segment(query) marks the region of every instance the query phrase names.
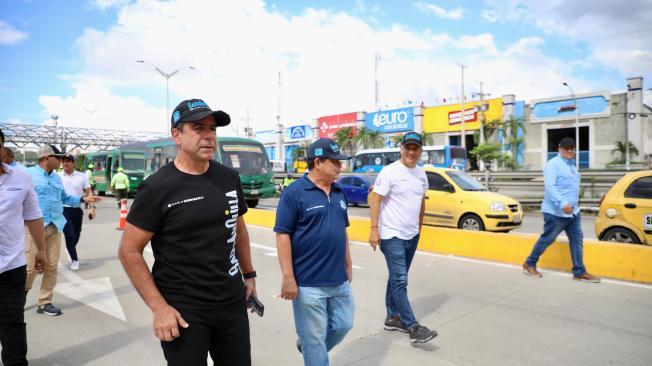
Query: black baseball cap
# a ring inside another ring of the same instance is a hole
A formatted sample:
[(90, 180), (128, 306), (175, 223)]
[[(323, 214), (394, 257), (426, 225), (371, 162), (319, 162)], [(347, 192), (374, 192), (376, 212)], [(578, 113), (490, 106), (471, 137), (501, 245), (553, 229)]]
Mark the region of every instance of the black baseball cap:
[(63, 156), (64, 159), (68, 159), (74, 162), (76, 160), (74, 155), (70, 154), (66, 155)]
[(570, 137), (566, 137), (562, 138), (558, 145), (559, 148), (575, 147), (576, 145), (574, 139)]
[(171, 128), (175, 128), (182, 122), (195, 122), (201, 120), (209, 115), (213, 115), (217, 126), (220, 127), (230, 125), (230, 117), (227, 113), (220, 110), (214, 112), (202, 99), (188, 99), (190, 100), (185, 100), (178, 104), (174, 110), (171, 117)]
[(413, 144), (417, 144), (420, 148), (422, 145), (422, 138), (420, 134), (412, 131), (405, 134), (404, 134), (401, 145)]
[(338, 160), (348, 160), (352, 158), (350, 156), (341, 154), (340, 148), (334, 140), (327, 138), (320, 138), (314, 142), (309, 146), (307, 151), (308, 159), (319, 158), (328, 158)]

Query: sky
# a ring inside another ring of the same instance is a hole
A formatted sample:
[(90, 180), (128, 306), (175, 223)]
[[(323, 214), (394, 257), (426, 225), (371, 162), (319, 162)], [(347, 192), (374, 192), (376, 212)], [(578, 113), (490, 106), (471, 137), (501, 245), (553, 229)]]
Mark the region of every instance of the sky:
[[(626, 7), (622, 2), (602, 0), (550, 1), (510, 0), (325, 1), (127, 0), (4, 0), (0, 2), (0, 122), (42, 124), (56, 115), (61, 126), (163, 132), (170, 131), (165, 90), (169, 91), (170, 112), (182, 99), (199, 98), (231, 115), (232, 124), (220, 132), (226, 135), (241, 134), (246, 124), (255, 130), (275, 129), (278, 114), (284, 126), (306, 124), (321, 116), (376, 109), (374, 81), (378, 81), (378, 105), (382, 108), (394, 108), (414, 104), (436, 105), (461, 95), (461, 69), (458, 64), (466, 65), (464, 88), (469, 99), (481, 90), (493, 97), (515, 93), (517, 100), (529, 100), (570, 94), (563, 82), (570, 84), (576, 94), (600, 91), (617, 92), (626, 90), (626, 77), (644, 76), (644, 89), (652, 87), (652, 0), (629, 0)], [(652, 90), (645, 90), (646, 103), (652, 106)], [(178, 72), (167, 80), (155, 68), (167, 73)]]

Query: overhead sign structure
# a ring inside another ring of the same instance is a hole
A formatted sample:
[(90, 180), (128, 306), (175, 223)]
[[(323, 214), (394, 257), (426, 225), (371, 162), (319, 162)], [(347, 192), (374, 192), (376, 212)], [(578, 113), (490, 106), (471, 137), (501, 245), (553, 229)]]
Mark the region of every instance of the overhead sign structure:
[(373, 131), (378, 131), (382, 133), (389, 133), (409, 131), (414, 129), (414, 107), (409, 107), (405, 108), (384, 111), (372, 112), (366, 114), (365, 124), (366, 128)]
[(319, 117), (318, 121), (319, 131), (319, 138), (333, 138), (336, 132), (341, 129), (349, 127), (357, 127), (357, 112), (343, 114), (330, 116)]
[[(435, 133), (461, 131), (462, 113), (460, 104), (447, 105), (427, 108), (424, 109), (424, 132)], [(495, 98), (482, 101), (475, 101), (464, 103), (464, 111), (465, 131), (480, 129), (480, 115), (484, 112), (484, 117), (486, 122), (502, 119), (503, 109), (502, 102), (502, 98)]]

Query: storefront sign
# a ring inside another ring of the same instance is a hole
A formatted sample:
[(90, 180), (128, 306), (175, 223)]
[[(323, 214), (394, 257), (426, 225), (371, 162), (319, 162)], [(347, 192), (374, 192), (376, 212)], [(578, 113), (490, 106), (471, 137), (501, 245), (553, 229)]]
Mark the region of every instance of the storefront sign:
[(293, 126), (286, 128), (285, 133), (285, 141), (296, 141), (307, 140), (311, 138), (313, 134), (312, 129), (307, 125), (299, 125), (297, 126)]
[[(429, 133), (454, 132), (461, 130), (461, 104), (448, 105), (426, 108), (424, 110), (424, 131)], [(502, 98), (495, 98), (482, 101), (472, 101), (464, 104), (464, 126), (466, 131), (473, 130), (478, 130), (480, 126), (479, 120), (484, 112), (484, 121), (488, 122), (501, 119), (503, 113)]]
[(366, 128), (373, 131), (378, 131), (382, 133), (388, 133), (410, 131), (414, 129), (414, 116), (413, 107), (405, 108), (392, 110), (373, 112), (367, 113), (365, 123)]
[(352, 127), (357, 127), (357, 111), (352, 113), (342, 114), (338, 115), (321, 117), (318, 119), (319, 133), (319, 138), (333, 138), (335, 133), (339, 130), (343, 128)]

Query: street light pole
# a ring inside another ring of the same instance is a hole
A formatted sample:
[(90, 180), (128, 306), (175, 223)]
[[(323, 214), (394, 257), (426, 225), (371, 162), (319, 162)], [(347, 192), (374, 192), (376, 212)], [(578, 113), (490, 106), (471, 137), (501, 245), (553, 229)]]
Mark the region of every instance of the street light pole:
[(461, 71), (461, 145), (465, 150), (466, 148), (465, 137), (465, 121), (464, 98), (464, 70), (467, 66), (461, 63), (456, 61), (456, 64), (460, 67)]
[(576, 152), (577, 150), (576, 159), (576, 168), (579, 172), (580, 148), (579, 124), (579, 110), (577, 102), (577, 99), (573, 91), (573, 90), (569, 84), (565, 82), (562, 82), (564, 86), (568, 87), (574, 100), (574, 105), (576, 114), (575, 117), (575, 125), (576, 147)]
[[(179, 72), (179, 68), (170, 73), (166, 73), (153, 63), (143, 60), (138, 60), (135, 62), (142, 63), (146, 63), (152, 66), (159, 74), (165, 78), (166, 82), (166, 116), (164, 120), (165, 121), (164, 125), (167, 125), (168, 118), (170, 118), (169, 107), (169, 79), (175, 75)], [(189, 69), (196, 70), (193, 66), (188, 66)]]

